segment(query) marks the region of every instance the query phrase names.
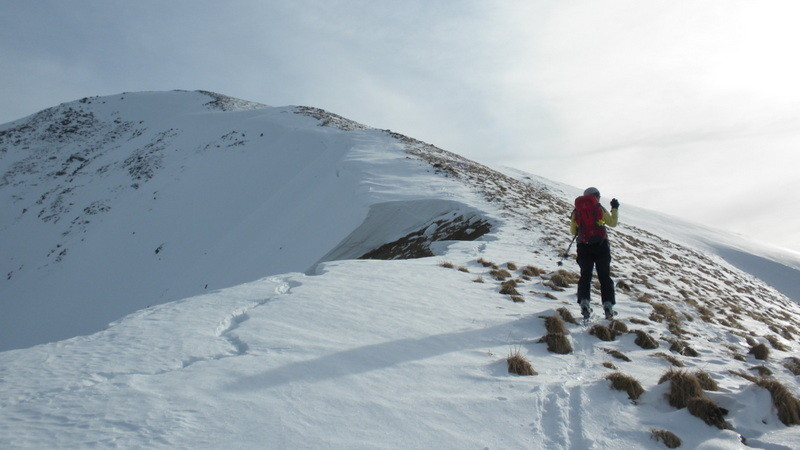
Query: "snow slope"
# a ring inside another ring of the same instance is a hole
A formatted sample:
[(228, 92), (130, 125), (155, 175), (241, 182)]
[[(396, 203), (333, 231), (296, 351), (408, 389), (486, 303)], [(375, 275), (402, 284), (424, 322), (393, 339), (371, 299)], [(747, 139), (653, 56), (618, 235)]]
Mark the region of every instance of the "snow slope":
[[(322, 111), (304, 108), (269, 108), (208, 93), (131, 93), (57, 108), (90, 108), (92, 115), (140, 125), (148, 131), (118, 139), (85, 157), (75, 175), (54, 175), (73, 153), (90, 149), (102, 139), (93, 132), (59, 149), (44, 139), (10, 142), (4, 133), (2, 196), (15, 212), (4, 212), (2, 227), (3, 264), (21, 265), (2, 286), (2, 308), (16, 318), (4, 321), (3, 347), (21, 347), (32, 339), (14, 334), (39, 333), (18, 322), (48, 320), (70, 336), (100, 329), (102, 320), (119, 320), (93, 334), (0, 353), (0, 447), (54, 447), (433, 448), (664, 448), (651, 438), (651, 428), (673, 431), (687, 448), (742, 448), (798, 448), (800, 428), (782, 424), (766, 390), (729, 371), (749, 373), (761, 365), (797, 396), (799, 381), (784, 365), (800, 349), (800, 305), (761, 279), (736, 267), (750, 264), (788, 284), (796, 276), (797, 260), (744, 250), (758, 246), (729, 236), (716, 240), (706, 229), (627, 206), (622, 195), (621, 225), (612, 231), (620, 320), (656, 339), (659, 349), (642, 349), (630, 333), (602, 342), (583, 325), (567, 324), (572, 353), (552, 354), (539, 340), (546, 332), (543, 318), (565, 306), (576, 314), (574, 284), (563, 290), (556, 283), (561, 253), (569, 243), (564, 224), (575, 189), (512, 170), (497, 171), (401, 135), (363, 127)], [(670, 382), (657, 383), (670, 366), (664, 354), (693, 370), (705, 370), (720, 386), (705, 394), (726, 410), (730, 429), (721, 430), (669, 405), (664, 396)], [(161, 151), (151, 177), (135, 179), (125, 161), (169, 130), (178, 130)], [(645, 393), (635, 402), (605, 380), (609, 364), (640, 381)], [(523, 303), (500, 293), (500, 283), (481, 262), (508, 263)], [(516, 350), (529, 358), (538, 376), (509, 375), (505, 358)], [(385, 257), (429, 250), (435, 256), (386, 260), (354, 259), (380, 247)], [(491, 231), (475, 240), (454, 241), (453, 224), (466, 236), (485, 223)], [(765, 343), (772, 349), (766, 362), (746, 352), (754, 343)], [(710, 251), (728, 246), (741, 252), (746, 264), (733, 264), (734, 256)], [(82, 215), (101, 193), (108, 210)], [(57, 262), (40, 256), (53, 247), (70, 251)], [(234, 129), (245, 143), (226, 148), (224, 135)], [(525, 276), (520, 269), (527, 264), (540, 268), (542, 275)], [(31, 118), (0, 127), (19, 131)], [(631, 361), (618, 360), (604, 350), (622, 351)], [(84, 314), (98, 320), (72, 326)], [(45, 329), (33, 341), (52, 341)], [(61, 218), (43, 221), (51, 208)], [(773, 271), (770, 265), (779, 263), (790, 272)], [(696, 349), (694, 357), (674, 343)], [(23, 305), (39, 299), (36, 309)]]

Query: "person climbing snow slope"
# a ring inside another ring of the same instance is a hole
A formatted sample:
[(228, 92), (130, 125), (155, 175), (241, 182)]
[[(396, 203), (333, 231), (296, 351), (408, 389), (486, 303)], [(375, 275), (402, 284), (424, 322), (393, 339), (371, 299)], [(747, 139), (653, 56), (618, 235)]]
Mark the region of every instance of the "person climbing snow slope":
[(571, 216), (571, 234), (577, 237), (577, 261), (580, 267), (580, 279), (578, 285), (577, 297), (584, 320), (588, 320), (592, 311), (590, 303), (592, 277), (595, 267), (601, 287), (601, 297), (606, 319), (610, 319), (616, 314), (614, 310), (615, 300), (614, 283), (610, 275), (611, 252), (606, 227), (615, 227), (618, 223), (618, 213), (619, 203), (615, 197), (610, 203), (611, 209), (610, 213), (599, 203), (600, 193), (596, 187), (591, 187), (584, 190), (584, 195), (575, 199), (575, 209)]

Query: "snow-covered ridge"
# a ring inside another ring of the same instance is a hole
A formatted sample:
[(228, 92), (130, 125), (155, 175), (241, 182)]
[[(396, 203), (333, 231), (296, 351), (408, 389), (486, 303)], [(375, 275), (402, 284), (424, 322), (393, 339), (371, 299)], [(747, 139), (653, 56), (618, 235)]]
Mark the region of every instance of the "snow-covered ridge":
[[(15, 299), (1, 338), (81, 319), (74, 312), (118, 320), (99, 333), (0, 354), (0, 446), (9, 447), (75, 446), (429, 448), (664, 448), (650, 436), (653, 429), (675, 432), (687, 448), (796, 448), (800, 438), (797, 426), (785, 426), (767, 390), (747, 379), (760, 374), (798, 393), (795, 356), (800, 348), (800, 306), (776, 289), (710, 250), (716, 244), (748, 248), (729, 236), (718, 241), (705, 229), (622, 204), (622, 224), (611, 232), (620, 321), (629, 329), (604, 342), (601, 331), (567, 322), (562, 338), (573, 351), (555, 355), (540, 339), (551, 331), (552, 317), (576, 310), (571, 260), (557, 265), (570, 240), (565, 228), (574, 189), (528, 174), (494, 169), (408, 137), (359, 125), (322, 110), (303, 108), (208, 108), (216, 97), (202, 92), (128, 94), (69, 104), (78, 114), (56, 127), (96, 130), (46, 142), (45, 119), (23, 132), (24, 119), (0, 130), (16, 129), (13, 140), (1, 141), (0, 171), (9, 175), (0, 195), (12, 208), (1, 217), (2, 250), (13, 273), (0, 286), (1, 297)], [(718, 386), (699, 395), (727, 411), (720, 429), (667, 402), (667, 369), (680, 366), (691, 373), (703, 370)], [(616, 371), (641, 382), (642, 394), (635, 399), (613, 388), (605, 376)], [(539, 375), (524, 377), (508, 374), (505, 358), (516, 350), (529, 360)], [(379, 250), (382, 258), (435, 255), (409, 260), (356, 260)], [(38, 214), (56, 205), (57, 215)]]

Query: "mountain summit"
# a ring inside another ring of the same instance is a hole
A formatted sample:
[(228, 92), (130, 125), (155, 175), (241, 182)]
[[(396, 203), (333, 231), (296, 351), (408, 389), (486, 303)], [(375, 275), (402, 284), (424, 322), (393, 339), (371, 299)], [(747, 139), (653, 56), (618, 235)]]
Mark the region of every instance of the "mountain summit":
[[(0, 350), (0, 443), (5, 447), (100, 446), (417, 448), (422, 447), (655, 448), (681, 440), (686, 448), (795, 447), (800, 440), (798, 391), (800, 320), (799, 259), (713, 230), (626, 205), (621, 192), (620, 226), (610, 232), (620, 315), (617, 320), (575, 325), (575, 266), (557, 266), (570, 241), (568, 219), (576, 189), (510, 169), (494, 169), (389, 130), (378, 130), (312, 107), (270, 107), (209, 92), (174, 91), (85, 98), (0, 126), (0, 194), (6, 206), (0, 218)], [(508, 360), (530, 363), (529, 377), (510, 373)]]

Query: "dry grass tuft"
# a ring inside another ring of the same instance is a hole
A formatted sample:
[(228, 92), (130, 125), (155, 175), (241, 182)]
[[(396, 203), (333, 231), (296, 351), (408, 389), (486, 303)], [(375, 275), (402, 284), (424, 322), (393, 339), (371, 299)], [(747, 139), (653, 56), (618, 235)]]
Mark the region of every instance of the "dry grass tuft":
[(497, 280), (500, 281), (506, 280), (506, 279), (511, 277), (511, 275), (507, 270), (503, 269), (494, 269), (489, 272), (489, 274)]
[(730, 373), (737, 376), (738, 376), (754, 383), (758, 380), (756, 377), (741, 371), (734, 371), (732, 370), (728, 372)]
[(616, 288), (623, 292), (629, 292), (633, 289), (632, 288), (628, 283), (622, 280), (619, 280), (616, 284)]
[(520, 295), (511, 295), (511, 298), (514, 303), (523, 303), (525, 302), (524, 297), (523, 297)]
[(563, 320), (566, 322), (574, 324), (578, 324), (574, 317), (568, 309), (564, 307), (561, 307), (556, 310)]
[(507, 262), (506, 265), (507, 269), (513, 271), (517, 270), (518, 266), (514, 263), (512, 262)]
[(523, 267), (521, 271), (523, 275), (530, 277), (537, 277), (541, 275), (545, 271), (534, 266), (529, 265), (524, 267)]
[(481, 258), (476, 261), (484, 267), (490, 267), (494, 269), (497, 269), (498, 267), (497, 265), (482, 258)]
[(577, 284), (580, 278), (578, 274), (573, 273), (563, 269), (560, 269), (553, 274), (550, 278), (550, 282), (551, 284), (560, 288), (566, 288), (573, 284)]
[(625, 355), (617, 350), (611, 349), (604, 349), (604, 351), (613, 357), (624, 361), (629, 362), (632, 360)]
[(441, 262), (440, 262), (439, 266), (451, 269), (456, 267), (454, 264), (448, 261), (443, 261)]
[(781, 343), (777, 336), (772, 335), (768, 335), (763, 337), (769, 342), (773, 349), (786, 352), (791, 350), (791, 349), (782, 343)]
[(634, 341), (635, 344), (644, 349), (654, 349), (659, 347), (658, 342), (651, 336), (646, 332), (642, 330), (633, 330), (632, 332), (636, 334), (637, 336)]
[(484, 279), (483, 278), (479, 276), (473, 280), (473, 282), (478, 283), (484, 283)]
[(703, 389), (697, 377), (682, 370), (676, 370), (671, 368), (660, 378), (658, 385), (666, 381), (670, 381), (670, 390), (667, 396), (669, 404), (674, 407), (680, 409), (686, 407), (690, 399), (703, 396)]
[(673, 339), (666, 339), (671, 343), (670, 351), (686, 356), (695, 357), (699, 356), (699, 353), (691, 347), (685, 342), (679, 340)]
[(644, 390), (639, 382), (633, 378), (620, 372), (615, 372), (606, 376), (605, 379), (611, 381), (613, 389), (626, 391), (631, 400), (637, 400), (644, 392)]
[(517, 283), (515, 280), (508, 280), (501, 283), (501, 288), (499, 292), (502, 294), (516, 296), (522, 295), (517, 291), (516, 287)]
[(595, 336), (599, 339), (605, 341), (613, 341), (615, 337), (615, 333), (610, 329), (604, 325), (600, 324), (595, 324), (589, 329), (589, 334)]
[(613, 370), (618, 370), (618, 369), (613, 363), (606, 361), (607, 362), (603, 362), (602, 365), (607, 368)]
[(523, 356), (522, 356), (519, 348), (514, 348), (507, 358), (508, 371), (511, 373), (524, 376), (537, 375), (537, 372), (533, 368), (529, 361)]
[(694, 374), (701, 386), (705, 391), (718, 391), (719, 387), (718, 383), (706, 372), (701, 370), (696, 370)]
[(649, 325), (652, 323), (646, 320), (635, 318), (631, 318), (628, 320), (632, 323), (639, 325)]
[(460, 272), (469, 273), (469, 271), (467, 267), (461, 266), (462, 267), (458, 267), (458, 269)]
[(567, 354), (572, 353), (573, 349), (571, 344), (568, 338), (564, 335), (555, 333), (556, 334), (548, 334), (542, 337), (538, 342), (543, 342), (547, 343), (548, 347), (548, 351), (552, 353), (563, 354)]
[(748, 354), (753, 354), (756, 359), (763, 360), (767, 360), (770, 352), (768, 347), (764, 343), (760, 343), (755, 345), (749, 350)]
[(609, 324), (609, 329), (617, 335), (629, 332), (627, 325), (623, 321), (616, 319), (612, 319)]
[(650, 356), (661, 358), (667, 361), (671, 364), (676, 367), (686, 367), (684, 366), (686, 365), (676, 358), (672, 356), (662, 352), (657, 353), (653, 354)]
[(773, 404), (777, 410), (779, 419), (787, 426), (800, 425), (800, 400), (793, 396), (791, 392), (783, 385), (775, 379), (761, 378), (755, 381), (755, 384), (769, 391), (771, 395)]
[(764, 377), (773, 375), (773, 372), (767, 367), (763, 365), (759, 365), (761, 366), (756, 366), (749, 368), (749, 370), (758, 372), (759, 376)]
[(706, 397), (696, 397), (688, 400), (687, 405), (688, 411), (693, 415), (701, 419), (708, 425), (715, 426), (720, 429), (731, 429), (732, 427), (724, 420), (724, 416), (728, 414), (728, 410), (720, 407), (712, 400)]
[(784, 367), (796, 376), (800, 376), (800, 358), (795, 357), (791, 357), (784, 363)]
[(548, 334), (552, 334), (559, 333), (564, 335), (568, 334), (565, 324), (560, 315), (555, 315), (551, 316), (545, 317), (545, 326)]
[(662, 442), (665, 446), (671, 449), (677, 448), (682, 445), (682, 441), (673, 433), (669, 431), (665, 430), (655, 429), (651, 429), (651, 439)]

